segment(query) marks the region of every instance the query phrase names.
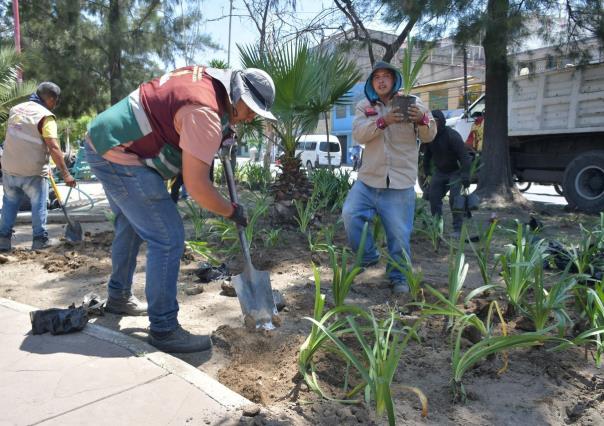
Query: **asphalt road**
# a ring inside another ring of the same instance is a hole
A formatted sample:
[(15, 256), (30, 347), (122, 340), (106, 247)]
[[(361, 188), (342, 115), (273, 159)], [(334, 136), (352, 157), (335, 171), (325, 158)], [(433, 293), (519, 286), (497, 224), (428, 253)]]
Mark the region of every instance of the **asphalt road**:
[(564, 197), (557, 194), (554, 189), (553, 185), (542, 185), (532, 184), (528, 191), (523, 193), (526, 198), (532, 201), (536, 201), (560, 205), (566, 205), (567, 203)]

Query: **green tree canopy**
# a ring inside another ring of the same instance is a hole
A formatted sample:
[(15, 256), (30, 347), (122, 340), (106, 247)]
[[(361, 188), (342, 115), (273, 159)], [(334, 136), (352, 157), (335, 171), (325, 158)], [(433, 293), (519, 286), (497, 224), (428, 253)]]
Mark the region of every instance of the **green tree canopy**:
[[(173, 66), (179, 56), (191, 61), (196, 50), (215, 47), (209, 36), (193, 30), (201, 19), (200, 8), (188, 8), (185, 15), (180, 8), (182, 1), (172, 0), (38, 0), (20, 2), (21, 44), (24, 55), (24, 73), (26, 77), (37, 81), (52, 80), (62, 88), (62, 101), (57, 111), (59, 115), (78, 116), (89, 111), (98, 111), (119, 100), (142, 82), (160, 74), (165, 69)], [(6, 0), (0, 10), (3, 21), (2, 36), (6, 39), (12, 38), (13, 19), (11, 1)], [(186, 4), (200, 3), (190, 0)]]

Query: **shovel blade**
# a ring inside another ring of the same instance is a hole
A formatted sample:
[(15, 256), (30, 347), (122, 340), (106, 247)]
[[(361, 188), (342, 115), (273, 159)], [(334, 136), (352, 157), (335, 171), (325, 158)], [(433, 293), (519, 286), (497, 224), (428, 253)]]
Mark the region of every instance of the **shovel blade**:
[(65, 238), (70, 241), (75, 242), (82, 241), (82, 236), (83, 234), (81, 225), (79, 222), (75, 222), (69, 221), (66, 226), (65, 231)]
[(256, 327), (260, 327), (271, 323), (273, 315), (277, 312), (274, 300), (271, 286), (269, 273), (266, 271), (259, 271), (253, 268), (246, 268), (242, 274), (237, 275), (232, 278), (232, 283), (236, 291), (241, 308), (244, 315), (252, 318), (256, 323)]

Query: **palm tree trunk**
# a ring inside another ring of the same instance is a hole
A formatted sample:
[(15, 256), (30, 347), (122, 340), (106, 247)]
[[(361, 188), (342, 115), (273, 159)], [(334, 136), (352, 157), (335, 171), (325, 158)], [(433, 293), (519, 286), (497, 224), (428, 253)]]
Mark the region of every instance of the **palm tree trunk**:
[(325, 126), (327, 138), (328, 161), (328, 166), (330, 170), (332, 170), (331, 157), (331, 150), (330, 139), (329, 134), (330, 136), (328, 121), (328, 113), (326, 110), (324, 113)]

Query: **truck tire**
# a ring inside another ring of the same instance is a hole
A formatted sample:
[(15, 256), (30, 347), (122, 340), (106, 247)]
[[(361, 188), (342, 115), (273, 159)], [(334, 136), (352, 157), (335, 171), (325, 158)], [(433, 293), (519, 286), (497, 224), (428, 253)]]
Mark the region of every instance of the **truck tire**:
[(563, 193), (565, 198), (570, 206), (591, 213), (597, 213), (604, 210), (604, 151), (589, 151), (579, 155), (572, 160), (565, 169), (563, 181)]

